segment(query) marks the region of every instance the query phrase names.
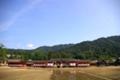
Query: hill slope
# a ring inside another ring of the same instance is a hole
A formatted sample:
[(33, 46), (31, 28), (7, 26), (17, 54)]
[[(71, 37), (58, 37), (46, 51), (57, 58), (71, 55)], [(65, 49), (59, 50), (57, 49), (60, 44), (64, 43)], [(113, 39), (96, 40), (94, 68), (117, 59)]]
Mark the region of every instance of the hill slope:
[(49, 51), (56, 51), (70, 47), (74, 45), (75, 44), (60, 44), (62, 45), (49, 46), (45, 46), (39, 47), (36, 49), (34, 50), (40, 50), (48, 52)]
[(98, 40), (90, 41), (85, 41), (81, 43), (79, 43), (68, 48), (63, 49), (62, 51), (66, 52), (64, 53), (69, 53), (73, 55), (75, 59), (76, 58), (83, 58), (88, 59), (92, 58), (90, 59), (98, 58), (96, 59), (101, 58), (105, 58), (116, 57), (120, 56), (120, 36), (111, 36), (113, 37), (102, 38), (96, 39)]
[[(119, 57), (120, 57), (120, 36), (111, 36), (113, 37), (102, 38), (96, 39), (98, 40), (90, 41), (85, 41), (80, 43), (74, 44), (57, 45), (50, 47), (51, 46), (46, 46), (40, 47), (36, 49), (32, 50), (20, 50), (8, 49), (9, 53), (12, 54), (12, 53), (14, 54), (13, 57), (13, 59), (15, 55), (16, 56), (19, 58), (33, 59), (37, 60), (44, 59), (49, 59), (62, 58), (66, 58), (83, 59), (110, 59), (116, 57), (114, 58)], [(27, 54), (27, 53), (31, 53), (32, 54)], [(17, 53), (19, 54), (16, 54)]]

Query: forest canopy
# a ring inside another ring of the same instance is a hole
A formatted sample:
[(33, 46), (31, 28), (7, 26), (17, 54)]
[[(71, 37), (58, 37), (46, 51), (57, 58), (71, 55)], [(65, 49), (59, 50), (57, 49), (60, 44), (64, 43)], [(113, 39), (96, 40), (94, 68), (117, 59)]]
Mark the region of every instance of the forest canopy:
[(120, 57), (120, 36), (111, 36), (113, 37), (101, 38), (100, 38), (96, 40), (90, 41), (86, 41), (79, 43), (75, 44), (71, 44), (57, 45), (51, 47), (47, 46), (43, 46), (32, 50), (16, 49), (9, 49), (5, 48), (3, 44), (0, 44), (0, 60), (13, 59), (31, 60), (42, 60), (59, 59), (82, 59), (97, 60), (95, 59), (100, 60), (109, 60), (115, 58)]

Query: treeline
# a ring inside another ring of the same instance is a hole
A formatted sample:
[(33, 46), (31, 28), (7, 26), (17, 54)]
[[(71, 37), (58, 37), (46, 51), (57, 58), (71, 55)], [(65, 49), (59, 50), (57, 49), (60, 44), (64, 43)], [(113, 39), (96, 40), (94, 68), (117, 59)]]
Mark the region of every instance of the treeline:
[[(90, 41), (86, 41), (79, 43), (75, 44), (59, 45), (54, 46), (50, 47), (46, 46), (37, 48), (38, 49), (30, 50), (14, 49), (7, 49), (7, 50), (5, 53), (3, 49), (6, 49), (2, 46), (0, 46), (0, 57), (7, 57), (5, 58), (11, 59), (15, 59), (32, 60), (41, 60), (58, 59), (65, 59), (63, 58), (72, 59), (81, 59), (98, 60), (112, 60), (112, 59), (120, 57), (120, 36), (111, 36), (113, 37), (102, 38), (96, 39), (98, 40)], [(4, 53), (4, 56), (3, 54)], [(3, 58), (0, 58), (1, 59)]]
[(29, 60), (45, 60), (56, 59), (60, 58), (58, 59), (69, 58), (73, 58), (72, 55), (70, 55), (66, 53), (59, 51), (51, 51), (37, 50), (30, 50), (32, 51), (26, 50), (16, 50), (10, 49), (12, 50), (8, 50), (8, 54), (9, 52), (8, 57), (9, 55), (8, 59), (16, 59)]
[(115, 58), (120, 57), (120, 36), (111, 36), (113, 37), (102, 38), (96, 39), (98, 40), (90, 41), (85, 41), (81, 43), (79, 43), (75, 45), (74, 45), (71, 47), (61, 50), (62, 51), (65, 53), (72, 54), (72, 57), (78, 59), (93, 59), (91, 60), (97, 59), (101, 59), (99, 60), (104, 59), (111, 59)]

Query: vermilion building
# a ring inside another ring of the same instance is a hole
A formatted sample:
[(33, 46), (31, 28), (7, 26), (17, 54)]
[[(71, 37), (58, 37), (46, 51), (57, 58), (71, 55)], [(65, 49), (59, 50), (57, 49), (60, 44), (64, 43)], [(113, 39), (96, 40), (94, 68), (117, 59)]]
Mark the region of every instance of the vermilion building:
[(25, 67), (26, 66), (26, 62), (19, 59), (9, 59), (7, 62), (9, 67)]

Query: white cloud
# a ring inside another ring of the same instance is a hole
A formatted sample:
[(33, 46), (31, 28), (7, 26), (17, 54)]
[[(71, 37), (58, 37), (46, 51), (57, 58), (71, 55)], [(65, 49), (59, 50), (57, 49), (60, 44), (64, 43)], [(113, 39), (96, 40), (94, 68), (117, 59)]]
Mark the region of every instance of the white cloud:
[(28, 45), (27, 43), (27, 48), (32, 49), (35, 47), (34, 44), (30, 43)]
[(26, 6), (21, 9), (16, 13), (15, 14), (11, 19), (3, 23), (0, 23), (0, 31), (5, 31), (6, 30), (14, 24), (19, 17), (28, 11), (32, 9), (38, 4), (42, 2), (44, 0), (31, 0), (33, 1), (29, 1), (31, 2)]

